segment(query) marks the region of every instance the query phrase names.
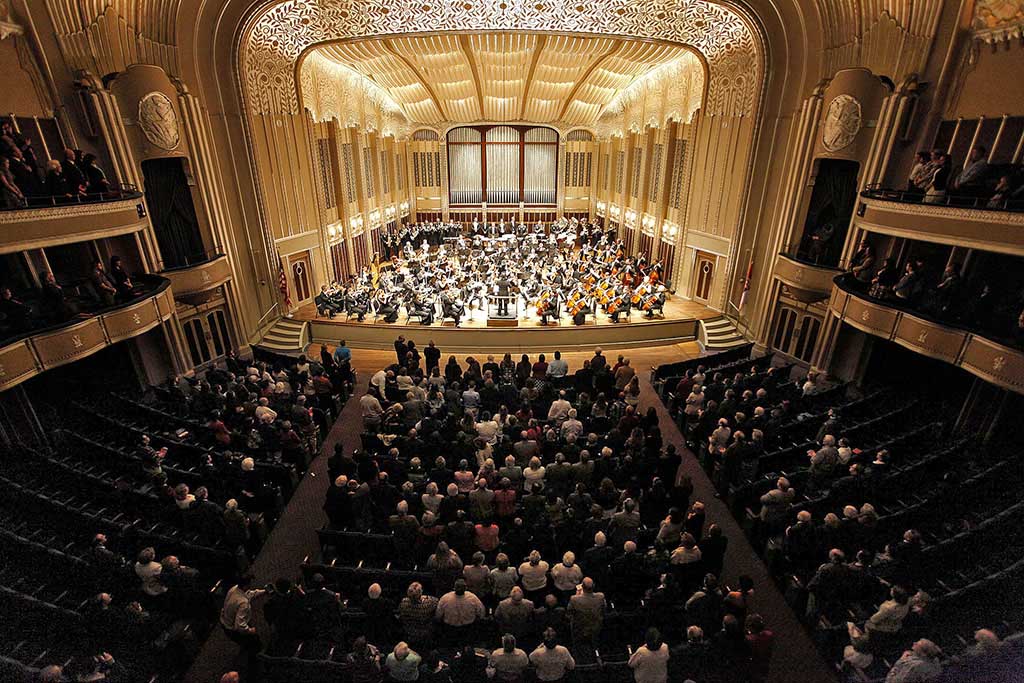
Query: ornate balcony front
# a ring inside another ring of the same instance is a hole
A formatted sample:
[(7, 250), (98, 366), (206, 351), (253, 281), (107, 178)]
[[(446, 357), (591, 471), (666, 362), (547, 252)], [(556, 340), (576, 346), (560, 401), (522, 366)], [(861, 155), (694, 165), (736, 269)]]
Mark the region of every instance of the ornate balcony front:
[(0, 253), (7, 253), (56, 245), (111, 237), (143, 230), (147, 225), (142, 194), (133, 187), (109, 192), (90, 201), (73, 201), (57, 202), (48, 198), (45, 204), (34, 202), (27, 208), (0, 210)]
[(815, 301), (827, 298), (832, 288), (834, 278), (841, 272), (840, 268), (819, 264), (799, 254), (796, 249), (787, 249), (777, 255), (773, 273), (775, 277), (790, 288), (791, 292), (800, 299), (810, 301)]
[(863, 230), (906, 238), (1019, 255), (1024, 254), (1024, 206), (1003, 202), (990, 206), (988, 200), (954, 196), (943, 199), (941, 203), (922, 203), (922, 194), (881, 188), (871, 188), (862, 192), (856, 223)]
[(845, 275), (835, 278), (829, 305), (830, 312), (845, 323), (868, 334), (889, 340), (920, 354), (958, 366), (995, 385), (1024, 394), (1024, 350), (990, 338), (984, 331), (972, 330), (933, 320), (921, 313), (901, 307), (895, 302), (873, 298), (856, 288)]
[(131, 301), (102, 310), (87, 318), (70, 320), (62, 324), (33, 331), (15, 341), (10, 341), (0, 349), (0, 391), (6, 390), (42, 372), (86, 357), (105, 347), (140, 335), (152, 329), (172, 316), (175, 310), (170, 281), (162, 277), (149, 275), (135, 279), (143, 286), (144, 292)]
[(232, 276), (230, 264), (226, 255), (220, 254), (213, 254), (205, 259), (192, 265), (180, 267), (163, 271), (162, 275), (169, 279), (175, 296), (188, 296), (213, 289), (225, 283)]

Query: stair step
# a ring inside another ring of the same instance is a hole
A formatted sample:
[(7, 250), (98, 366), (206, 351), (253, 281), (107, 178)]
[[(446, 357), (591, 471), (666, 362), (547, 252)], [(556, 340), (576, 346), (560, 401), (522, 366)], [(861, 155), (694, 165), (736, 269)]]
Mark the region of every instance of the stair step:
[(265, 336), (264, 338), (271, 338), (280, 341), (293, 341), (298, 342), (301, 338), (301, 334), (282, 333), (275, 330), (270, 330)]
[(281, 319), (275, 323), (274, 328), (288, 328), (301, 330), (305, 325), (306, 323), (302, 321), (297, 321), (286, 319)]

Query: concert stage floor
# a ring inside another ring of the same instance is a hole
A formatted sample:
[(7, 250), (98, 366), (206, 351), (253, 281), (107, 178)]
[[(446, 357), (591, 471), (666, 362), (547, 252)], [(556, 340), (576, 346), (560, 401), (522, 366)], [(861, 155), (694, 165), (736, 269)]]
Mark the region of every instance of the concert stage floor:
[(665, 308), (665, 315), (647, 319), (642, 312), (634, 311), (630, 319), (620, 317), (620, 323), (612, 323), (606, 315), (598, 314), (596, 322), (590, 315), (584, 325), (574, 326), (569, 317), (564, 317), (556, 324), (540, 325), (539, 319), (532, 311), (525, 320), (521, 316), (515, 326), (488, 326), (486, 317), (482, 311), (473, 311), (473, 319), (464, 319), (458, 329), (451, 320), (442, 323), (437, 320), (428, 327), (415, 322), (407, 323), (404, 313), (395, 324), (374, 321), (371, 314), (363, 322), (338, 316), (332, 319), (317, 315), (315, 307), (311, 302), (295, 311), (293, 320), (310, 322), (312, 343), (334, 343), (343, 339), (350, 347), (361, 348), (390, 349), (396, 337), (400, 334), (422, 346), (432, 340), (447, 352), (531, 352), (552, 351), (558, 348), (634, 348), (675, 344), (696, 339), (699, 320), (717, 317), (719, 313), (702, 305), (669, 295)]

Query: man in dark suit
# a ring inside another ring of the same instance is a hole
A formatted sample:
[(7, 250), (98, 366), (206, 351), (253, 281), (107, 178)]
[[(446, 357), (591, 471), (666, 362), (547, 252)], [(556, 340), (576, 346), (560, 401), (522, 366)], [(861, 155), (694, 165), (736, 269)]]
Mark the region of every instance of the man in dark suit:
[(428, 376), (432, 369), (439, 366), (439, 360), (441, 356), (441, 350), (436, 347), (434, 342), (432, 339), (423, 351), (423, 352), (426, 369)]
[(320, 574), (314, 574), (311, 578), (305, 594), (302, 600), (302, 606), (307, 626), (314, 636), (339, 640), (343, 637), (342, 630), (341, 600), (338, 594), (327, 588), (324, 576)]

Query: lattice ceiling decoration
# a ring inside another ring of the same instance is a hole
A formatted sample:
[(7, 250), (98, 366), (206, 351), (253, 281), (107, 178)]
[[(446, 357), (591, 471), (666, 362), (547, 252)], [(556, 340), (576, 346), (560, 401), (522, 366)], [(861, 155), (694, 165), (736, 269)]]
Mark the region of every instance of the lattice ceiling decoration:
[(704, 88), (704, 69), (698, 57), (688, 51), (684, 55), (649, 72), (618, 93), (603, 109), (594, 130), (600, 137), (629, 132), (640, 132), (646, 126), (661, 127), (671, 120), (685, 123), (691, 121), (696, 111), (701, 107)]
[[(315, 49), (306, 60), (317, 55), (352, 69), (388, 92), (411, 120), (427, 124), (447, 122), (500, 121), (558, 122), (566, 126), (591, 125), (614, 98), (653, 71), (688, 56), (688, 62), (703, 68), (691, 51), (681, 45), (621, 39), (523, 33), (479, 33), (385, 38), (335, 44)], [(310, 98), (304, 95), (304, 104), (312, 109)]]
[[(705, 111), (713, 115), (752, 116), (763, 81), (764, 68), (760, 41), (747, 22), (735, 9), (704, 0), (657, 0), (641, 3), (630, 0), (594, 0), (585, 4), (575, 0), (468, 0), (436, 3), (432, 0), (290, 0), (276, 3), (254, 17), (242, 44), (242, 69), (247, 108), (251, 114), (295, 114), (301, 109), (295, 81), (296, 64), (309, 48), (352, 38), (392, 36), (357, 48), (339, 44), (330, 49), (359, 72), (371, 72), (412, 119), (435, 117), (471, 120), (512, 117), (517, 109), (524, 120), (556, 121), (553, 112), (580, 120), (596, 120), (602, 108), (644, 71), (679, 58), (683, 44), (704, 55), (710, 74)], [(587, 35), (586, 51), (571, 64), (561, 64), (556, 56), (571, 51), (574, 37), (559, 34)], [(644, 43), (620, 40), (624, 36), (670, 42), (678, 46), (635, 47)], [(436, 34), (443, 30), (476, 31), (486, 35)], [(495, 81), (484, 91), (482, 72)], [(502, 62), (502, 39), (509, 51)], [(497, 32), (511, 32), (507, 38), (496, 38)]]

